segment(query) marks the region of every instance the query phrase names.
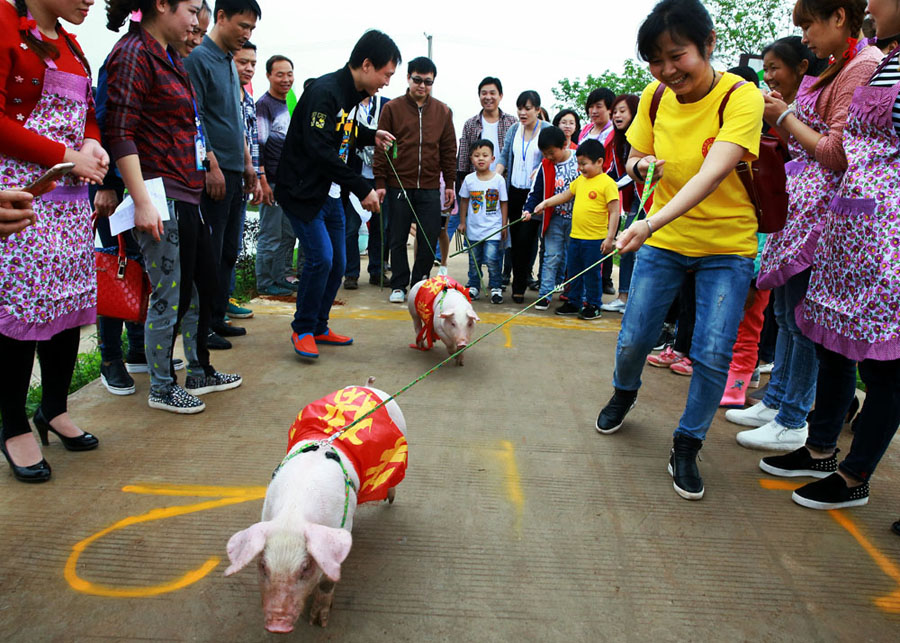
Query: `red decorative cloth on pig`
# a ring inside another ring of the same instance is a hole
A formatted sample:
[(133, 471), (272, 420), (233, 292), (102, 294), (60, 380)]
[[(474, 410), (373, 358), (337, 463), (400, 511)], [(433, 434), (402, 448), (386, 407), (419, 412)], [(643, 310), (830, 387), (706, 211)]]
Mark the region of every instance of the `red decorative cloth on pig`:
[[(416, 343), (409, 346), (422, 350), (429, 350), (438, 338), (434, 330), (433, 320), (435, 313), (435, 301), (440, 294), (452, 288), (464, 294), (467, 300), (471, 301), (469, 293), (460, 283), (447, 276), (436, 276), (425, 281), (417, 292), (415, 299), (415, 307), (423, 325), (416, 338)], [(425, 348), (419, 345), (424, 338)]]
[[(382, 406), (371, 415), (340, 435), (334, 442), (334, 446), (351, 461), (360, 478), (360, 487), (357, 493), (358, 504), (385, 499), (389, 488), (396, 486), (406, 475), (408, 446), (405, 437), (392, 419), (386, 407)], [(298, 442), (306, 440), (322, 440), (352, 423), (355, 418), (363, 416), (383, 401), (370, 389), (359, 387), (346, 387), (304, 407), (291, 426), (289, 434), (288, 454)]]

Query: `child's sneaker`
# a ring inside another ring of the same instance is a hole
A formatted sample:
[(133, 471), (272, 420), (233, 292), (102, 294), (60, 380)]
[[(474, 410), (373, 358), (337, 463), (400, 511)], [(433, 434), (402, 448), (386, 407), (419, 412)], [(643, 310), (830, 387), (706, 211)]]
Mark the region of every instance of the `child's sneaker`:
[(687, 356), (678, 358), (680, 359), (669, 366), (670, 370), (678, 375), (691, 376), (693, 372), (692, 362)]
[(503, 303), (503, 299), (502, 292), (500, 288), (492, 288), (491, 291), (491, 304), (499, 304)]
[(560, 306), (555, 309), (555, 314), (560, 315), (578, 315), (581, 309), (570, 301), (567, 301)]
[(659, 355), (649, 355), (646, 360), (649, 365), (656, 367), (665, 368), (669, 367), (680, 359), (681, 357), (675, 353), (674, 349), (668, 344)]
[(536, 303), (534, 307), (537, 310), (543, 311), (548, 309), (550, 305), (550, 296), (546, 296), (539, 299)]
[(600, 319), (602, 315), (600, 308), (595, 305), (591, 304), (587, 304), (583, 306), (579, 313), (579, 317), (584, 320), (593, 320)]
[(180, 414), (193, 414), (201, 412), (205, 409), (205, 403), (176, 384), (173, 384), (166, 394), (160, 395), (155, 395), (151, 393), (148, 399), (148, 405), (152, 408), (164, 410)]
[(480, 294), (478, 288), (474, 287), (469, 287), (468, 290), (471, 299), (474, 300), (478, 300), (480, 296)]
[(185, 381), (185, 390), (192, 395), (197, 396), (203, 395), (208, 393), (227, 390), (235, 388), (242, 384), (242, 379), (240, 375), (236, 374), (222, 373), (211, 369), (210, 373), (198, 376), (188, 376)]

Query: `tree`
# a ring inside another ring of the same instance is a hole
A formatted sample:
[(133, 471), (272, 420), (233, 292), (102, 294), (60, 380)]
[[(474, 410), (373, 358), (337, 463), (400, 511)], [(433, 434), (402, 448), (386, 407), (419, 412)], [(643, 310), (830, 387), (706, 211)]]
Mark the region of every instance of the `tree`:
[(559, 109), (570, 107), (586, 117), (584, 109), (587, 97), (592, 90), (604, 86), (617, 95), (627, 93), (640, 95), (642, 91), (653, 79), (645, 65), (633, 59), (627, 59), (624, 64), (624, 70), (621, 74), (608, 70), (598, 76), (588, 75), (583, 83), (578, 77), (573, 80), (564, 78), (559, 81), (557, 87), (552, 88), (552, 93), (557, 102), (555, 107)]
[[(764, 46), (780, 37), (788, 35), (793, 31), (791, 16), (794, 0), (733, 0), (704, 0), (716, 28), (717, 42), (714, 56), (717, 62), (716, 68), (727, 68), (737, 64), (741, 53), (759, 54)], [(653, 80), (645, 63), (632, 59), (627, 59), (622, 74), (607, 70), (598, 76), (588, 75), (586, 80), (562, 78), (552, 92), (559, 108), (570, 107), (584, 114), (584, 103), (591, 90), (600, 87), (607, 87), (615, 93), (634, 93), (640, 95), (642, 89)]]

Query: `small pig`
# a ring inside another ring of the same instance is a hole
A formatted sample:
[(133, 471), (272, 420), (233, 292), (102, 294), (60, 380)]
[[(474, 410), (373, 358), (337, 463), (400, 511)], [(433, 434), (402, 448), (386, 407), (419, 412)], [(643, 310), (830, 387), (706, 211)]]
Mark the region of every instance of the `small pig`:
[[(446, 276), (439, 276), (416, 283), (410, 291), (408, 299), (408, 308), (413, 321), (417, 341), (412, 347), (422, 350), (429, 350), (436, 339), (440, 339), (447, 347), (448, 354), (452, 355), (469, 344), (476, 322), (480, 321), (471, 304), (468, 293), (458, 282)], [(456, 357), (457, 366), (462, 366), (465, 352)]]
[(275, 472), (267, 490), (261, 521), (233, 535), (226, 546), (231, 565), (225, 571), (226, 577), (236, 573), (259, 555), (258, 570), (266, 628), (270, 632), (289, 633), (309, 601), (309, 623), (326, 626), (331, 608), (336, 583), (340, 578), (341, 566), (352, 546), (351, 529), (357, 503), (387, 499), (393, 501), (394, 487), (405, 475), (407, 452), (405, 419), (397, 403), (392, 400), (343, 434), (333, 442), (333, 449), (317, 443), (363, 415), (390, 396), (385, 392), (371, 387), (373, 377), (365, 387), (347, 387), (306, 406), (291, 426), (287, 455)]

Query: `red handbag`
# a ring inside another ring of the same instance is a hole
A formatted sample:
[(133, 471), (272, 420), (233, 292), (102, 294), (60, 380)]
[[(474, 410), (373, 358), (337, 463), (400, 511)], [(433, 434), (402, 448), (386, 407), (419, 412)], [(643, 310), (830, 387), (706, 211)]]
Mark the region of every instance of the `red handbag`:
[(123, 235), (118, 235), (118, 252), (113, 248), (95, 249), (95, 262), (97, 277), (97, 313), (102, 316), (140, 323), (145, 322), (151, 288), (150, 281), (141, 264), (137, 261), (126, 257), (125, 242)]

